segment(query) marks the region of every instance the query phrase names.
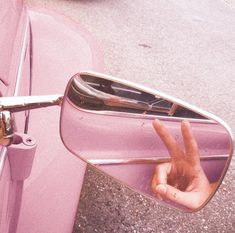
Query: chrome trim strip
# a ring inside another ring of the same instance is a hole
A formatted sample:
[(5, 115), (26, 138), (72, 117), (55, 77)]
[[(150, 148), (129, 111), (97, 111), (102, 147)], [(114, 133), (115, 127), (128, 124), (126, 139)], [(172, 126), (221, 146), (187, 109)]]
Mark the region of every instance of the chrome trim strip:
[(19, 89), (20, 83), (22, 77), (22, 73), (24, 61), (26, 51), (27, 47), (27, 37), (29, 29), (29, 20), (28, 15), (26, 21), (26, 26), (23, 39), (22, 49), (21, 51), (19, 64), (17, 73), (16, 84), (13, 96), (18, 96)]
[[(114, 159), (88, 159), (88, 162), (94, 165), (116, 165), (135, 164), (156, 164), (170, 162), (171, 158), (168, 156), (158, 156), (160, 157), (155, 157), (137, 158), (132, 158)], [(228, 159), (229, 155), (227, 154), (225, 155), (215, 155), (201, 156), (200, 159), (202, 161), (221, 160)]]
[[(33, 65), (33, 49), (32, 42), (33, 44), (32, 33), (32, 28), (30, 20), (29, 22), (29, 56), (30, 56), (29, 60), (30, 64), (29, 77), (29, 91), (28, 93), (31, 97), (32, 93), (32, 83), (33, 79), (32, 75)], [(30, 110), (26, 110), (25, 113), (25, 124), (24, 133), (27, 134), (28, 132), (29, 122), (30, 114)]]

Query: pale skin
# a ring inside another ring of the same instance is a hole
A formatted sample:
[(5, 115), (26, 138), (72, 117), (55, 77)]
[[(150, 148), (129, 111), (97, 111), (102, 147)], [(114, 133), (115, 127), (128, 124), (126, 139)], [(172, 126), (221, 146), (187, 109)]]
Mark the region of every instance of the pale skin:
[(200, 157), (197, 143), (192, 133), (189, 121), (184, 120), (181, 124), (181, 131), (184, 143), (184, 148), (182, 148), (159, 120), (154, 120), (153, 126), (158, 135), (164, 143), (171, 157), (171, 161), (168, 163), (163, 163), (156, 166), (152, 181), (152, 190), (160, 200), (169, 200), (186, 207), (190, 209), (197, 209), (207, 200), (214, 188), (214, 184), (210, 184), (200, 164)]

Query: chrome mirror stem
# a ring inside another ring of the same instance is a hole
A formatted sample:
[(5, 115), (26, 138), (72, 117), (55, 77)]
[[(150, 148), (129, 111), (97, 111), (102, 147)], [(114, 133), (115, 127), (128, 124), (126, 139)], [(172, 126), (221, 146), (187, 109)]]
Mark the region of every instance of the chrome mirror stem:
[(0, 100), (0, 112), (3, 111), (10, 111), (11, 113), (34, 109), (47, 107), (51, 106), (60, 105), (62, 101), (63, 97), (62, 95), (43, 95), (39, 96), (28, 96), (8, 97), (1, 97)]

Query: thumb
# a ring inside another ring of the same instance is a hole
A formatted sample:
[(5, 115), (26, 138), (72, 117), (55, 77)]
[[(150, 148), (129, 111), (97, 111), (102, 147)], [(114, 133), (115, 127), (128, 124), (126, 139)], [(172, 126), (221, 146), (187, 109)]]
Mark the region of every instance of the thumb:
[(155, 193), (161, 197), (162, 199), (169, 200), (173, 202), (184, 206), (193, 209), (199, 207), (199, 206), (196, 207), (194, 202), (195, 198), (191, 193), (187, 192), (183, 192), (179, 190), (174, 187), (167, 184), (158, 184), (155, 189)]

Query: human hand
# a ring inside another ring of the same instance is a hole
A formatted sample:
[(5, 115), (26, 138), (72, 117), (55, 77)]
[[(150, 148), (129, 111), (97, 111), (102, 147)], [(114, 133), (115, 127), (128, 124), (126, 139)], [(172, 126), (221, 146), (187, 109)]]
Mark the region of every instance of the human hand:
[(191, 131), (190, 124), (188, 121), (184, 120), (181, 124), (181, 132), (183, 137), (184, 145), (184, 151), (180, 146), (159, 120), (154, 120), (153, 125), (155, 130), (161, 139), (164, 143), (171, 157), (171, 161), (168, 163), (163, 163), (156, 166), (154, 174), (152, 180), (152, 189), (153, 191), (159, 199), (168, 200), (172, 201), (176, 203), (184, 206), (191, 209), (195, 209), (200, 207), (207, 199), (210, 195), (213, 189), (213, 185), (209, 183), (209, 182), (200, 164), (200, 158), (197, 143)]

